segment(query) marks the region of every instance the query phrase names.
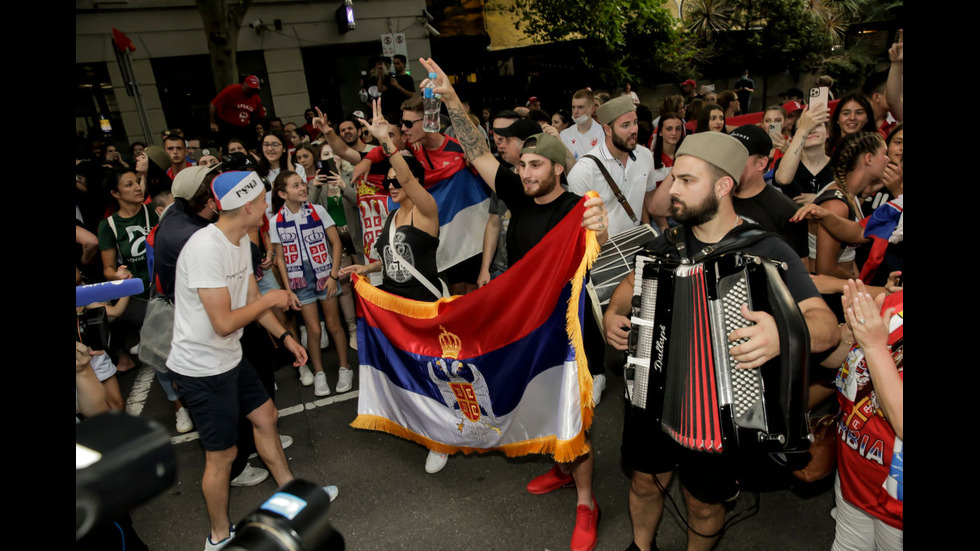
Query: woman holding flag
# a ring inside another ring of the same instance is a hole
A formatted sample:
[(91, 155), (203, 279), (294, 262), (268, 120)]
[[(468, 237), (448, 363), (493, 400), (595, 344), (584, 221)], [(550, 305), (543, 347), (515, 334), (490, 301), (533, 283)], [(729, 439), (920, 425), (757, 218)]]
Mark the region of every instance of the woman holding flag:
[[(373, 103), (373, 122), (369, 125), (364, 119), (359, 120), (379, 142), (392, 167), (384, 184), (398, 208), (390, 213), (376, 243), (377, 255), (381, 260), (368, 265), (353, 265), (342, 269), (341, 276), (353, 273), (363, 276), (369, 273), (383, 271), (382, 289), (398, 296), (421, 301), (432, 301), (447, 295), (444, 287), (437, 287), (436, 253), (439, 243), (439, 221), (436, 201), (424, 188), (424, 168), (415, 158), (402, 156), (389, 136), (389, 124), (381, 114), (380, 99)], [(446, 464), (449, 455), (430, 451), (426, 461), (426, 471), (431, 474), (440, 471)]]

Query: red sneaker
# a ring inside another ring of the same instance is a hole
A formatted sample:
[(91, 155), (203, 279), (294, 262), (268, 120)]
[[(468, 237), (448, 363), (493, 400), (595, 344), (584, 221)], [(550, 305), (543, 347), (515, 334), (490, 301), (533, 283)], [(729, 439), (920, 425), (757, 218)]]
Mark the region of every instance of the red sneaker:
[(576, 515), (576, 523), (571, 540), (571, 551), (590, 551), (594, 549), (597, 543), (597, 527), (600, 515), (600, 510), (594, 498), (592, 509), (585, 505), (581, 505), (577, 506)]
[(574, 487), (574, 480), (570, 473), (566, 473), (562, 472), (557, 464), (546, 473), (535, 478), (527, 484), (527, 491), (532, 494), (539, 495), (549, 493), (560, 488), (569, 487)]

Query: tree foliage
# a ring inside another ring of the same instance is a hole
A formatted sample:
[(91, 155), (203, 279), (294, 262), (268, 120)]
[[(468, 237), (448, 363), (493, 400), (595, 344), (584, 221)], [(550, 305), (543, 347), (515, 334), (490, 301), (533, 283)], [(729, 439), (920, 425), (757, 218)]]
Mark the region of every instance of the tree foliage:
[[(830, 52), (831, 34), (810, 5), (821, 0), (694, 0), (687, 5), (685, 11), (685, 24), (697, 38), (707, 60), (714, 65), (727, 65), (736, 71), (746, 68), (755, 73), (772, 74), (786, 70), (798, 74), (805, 66), (816, 62)], [(831, 0), (822, 0), (828, 4)]]
[(530, 35), (540, 37), (543, 43), (577, 39), (583, 40), (580, 50), (586, 67), (598, 71), (609, 85), (619, 86), (628, 81), (639, 82), (658, 72), (677, 73), (683, 72), (697, 53), (684, 28), (677, 23), (662, 0), (593, 0), (585, 4), (572, 0), (517, 0), (513, 11), (520, 17), (522, 31)]

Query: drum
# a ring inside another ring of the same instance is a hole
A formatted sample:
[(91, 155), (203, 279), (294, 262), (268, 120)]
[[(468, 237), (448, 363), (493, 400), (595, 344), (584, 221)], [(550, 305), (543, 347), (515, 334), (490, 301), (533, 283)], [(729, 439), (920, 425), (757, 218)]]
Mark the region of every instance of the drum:
[(634, 258), (636, 254), (642, 250), (644, 245), (658, 236), (661, 232), (647, 224), (643, 224), (610, 237), (602, 247), (591, 269), (591, 278), (599, 303), (603, 307), (607, 306), (612, 295), (618, 285), (633, 269)]

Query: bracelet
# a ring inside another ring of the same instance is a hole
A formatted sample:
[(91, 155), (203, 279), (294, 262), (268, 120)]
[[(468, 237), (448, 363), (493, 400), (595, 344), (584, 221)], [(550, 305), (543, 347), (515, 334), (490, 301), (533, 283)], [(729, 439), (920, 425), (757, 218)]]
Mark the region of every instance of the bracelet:
[(332, 273), (331, 274), (327, 274), (334, 280), (339, 282), (339, 278), (334, 276)]
[(278, 340), (280, 345), (284, 345), (285, 338), (288, 336), (295, 338), (289, 330), (287, 329), (279, 336), (277, 340)]
[[(845, 340), (842, 335), (840, 342), (848, 345), (852, 345), (856, 342), (855, 341), (851, 341)], [(843, 323), (839, 323), (839, 329), (842, 330), (847, 326), (846, 322), (841, 322)]]

